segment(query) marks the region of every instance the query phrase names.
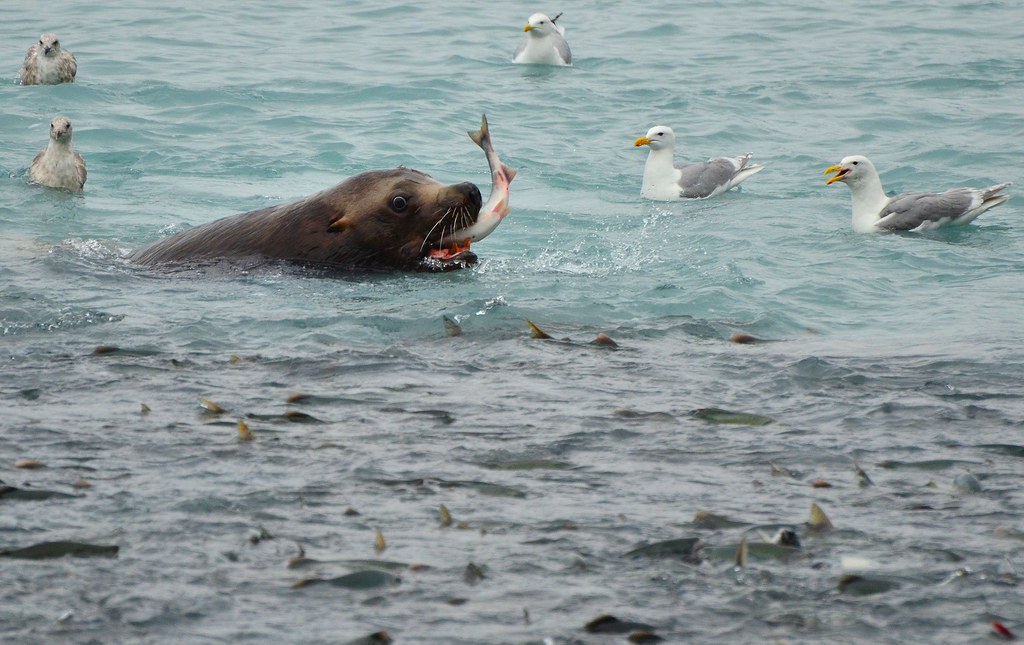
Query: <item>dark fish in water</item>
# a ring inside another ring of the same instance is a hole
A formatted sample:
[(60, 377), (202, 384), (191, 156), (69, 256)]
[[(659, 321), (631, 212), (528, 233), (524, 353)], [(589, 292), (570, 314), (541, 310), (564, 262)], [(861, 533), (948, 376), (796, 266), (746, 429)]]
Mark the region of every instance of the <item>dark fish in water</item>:
[(471, 562), (466, 567), (464, 571), (464, 579), (467, 584), (474, 585), (487, 577), (483, 569), (479, 566)]
[(754, 414), (730, 411), (717, 408), (700, 408), (690, 413), (696, 418), (715, 423), (754, 426), (761, 426), (770, 424), (776, 421), (771, 418)]
[(646, 411), (629, 408), (619, 408), (613, 411), (614, 416), (627, 419), (649, 420), (654, 421), (674, 422), (677, 419), (672, 415), (666, 412), (650, 411)]
[(526, 321), (530, 328), (533, 333), (534, 337), (540, 339), (549, 339), (552, 337), (538, 327), (530, 320), (526, 318)]
[(254, 436), (251, 430), (243, 419), (237, 419), (239, 439), (241, 441), (250, 441), (254, 439)]
[(23, 489), (7, 485), (2, 481), (0, 481), (0, 499), (5, 500), (34, 501), (39, 501), (54, 498), (72, 498), (77, 496), (61, 492), (38, 489)]
[(737, 550), (735, 562), (735, 566), (742, 568), (746, 568), (748, 563), (749, 555), (749, 546), (746, 537), (743, 537)]
[[(601, 331), (589, 344), (594, 346), (613, 349), (618, 348), (619, 344), (606, 334)], [(532, 332), (534, 338), (543, 339), (552, 339), (552, 337), (541, 329), (530, 320), (525, 319)], [(570, 338), (562, 338), (562, 342), (572, 342)]]
[(753, 344), (762, 342), (760, 339), (748, 334), (737, 332), (730, 337), (730, 342), (737, 344)]
[(453, 523), (453, 518), (450, 513), (449, 509), (442, 503), (439, 508), (440, 526), (445, 527), (451, 526)]
[(855, 462), (854, 464), (855, 468), (855, 472), (857, 477), (858, 486), (862, 488), (872, 486), (873, 482), (864, 470)]
[(354, 590), (367, 590), (396, 585), (401, 582), (401, 578), (393, 574), (377, 570), (364, 570), (332, 578), (310, 578), (301, 580), (293, 584), (291, 588), (296, 589), (319, 584), (324, 584)]
[(698, 528), (711, 529), (717, 529), (744, 526), (745, 523), (729, 519), (725, 516), (710, 512), (704, 511), (697, 511), (691, 523)]
[(626, 553), (626, 557), (674, 558), (679, 558), (685, 562), (696, 564), (701, 561), (700, 551), (704, 545), (699, 538), (679, 538), (657, 542), (636, 548)]
[(0, 550), (0, 557), (6, 557), (22, 559), (43, 559), (58, 558), (70, 555), (74, 557), (116, 557), (119, 551), (119, 547), (115, 545), (98, 545), (68, 541), (56, 541), (54, 542), (46, 542), (19, 549)]
[(511, 471), (550, 470), (569, 470), (577, 468), (572, 463), (563, 461), (539, 458), (537, 459), (513, 459), (506, 461), (491, 461), (479, 463), (483, 467), (494, 470)]
[(394, 642), (387, 631), (382, 630), (347, 642), (343, 645), (388, 645)]
[(644, 630), (640, 630), (631, 633), (627, 638), (627, 642), (637, 645), (645, 645), (663, 642), (663, 638), (652, 632)]
[(462, 335), (463, 331), (459, 323), (447, 316), (443, 316), (443, 322), (447, 337), (452, 337)]
[(877, 594), (886, 592), (899, 587), (898, 583), (891, 580), (880, 578), (874, 578), (853, 574), (848, 574), (841, 577), (838, 584), (838, 589), (840, 593), (860, 596)]
[(621, 620), (614, 616), (603, 614), (590, 621), (584, 625), (584, 629), (589, 633), (600, 634), (626, 634), (631, 632), (640, 631), (653, 632), (654, 627), (650, 625), (638, 622)]
[(819, 531), (824, 531), (832, 529), (833, 525), (828, 517), (822, 509), (815, 503), (811, 503), (810, 515), (807, 524), (813, 529)]
[(215, 414), (219, 414), (224, 412), (224, 409), (218, 404), (212, 401), (205, 399), (200, 399), (199, 402), (200, 406), (209, 412)]

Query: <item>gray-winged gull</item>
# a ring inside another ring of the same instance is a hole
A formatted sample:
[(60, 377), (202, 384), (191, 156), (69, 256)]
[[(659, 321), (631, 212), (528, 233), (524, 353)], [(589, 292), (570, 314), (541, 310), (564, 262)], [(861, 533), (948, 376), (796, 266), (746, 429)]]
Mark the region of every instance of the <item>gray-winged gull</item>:
[(764, 164), (751, 164), (752, 152), (737, 158), (722, 157), (712, 158), (707, 161), (675, 167), (673, 161), (675, 138), (673, 130), (666, 126), (655, 126), (648, 131), (646, 135), (637, 139), (634, 144), (636, 148), (645, 145), (651, 148), (644, 169), (641, 196), (648, 199), (663, 201), (711, 197), (729, 190), (763, 169)]
[(26, 54), (21, 71), (21, 84), (26, 85), (40, 85), (57, 84), (74, 81), (77, 71), (77, 63), (74, 54), (67, 50), (62, 49), (58, 37), (52, 33), (45, 33), (40, 36), (38, 43), (30, 47)]
[(864, 156), (855, 155), (846, 157), (839, 163), (825, 170), (824, 174), (836, 173), (826, 181), (826, 186), (839, 181), (847, 184), (851, 191), (853, 210), (852, 224), (855, 232), (892, 231), (918, 231), (927, 230), (950, 224), (957, 225), (969, 223), (985, 211), (1006, 201), (1010, 197), (1003, 192), (1011, 183), (997, 184), (984, 189), (956, 188), (940, 193), (908, 192), (890, 198), (885, 194), (878, 174), (873, 164)]
[(559, 65), (566, 66), (572, 64), (572, 57), (570, 49), (564, 37), (565, 29), (560, 25), (555, 24), (560, 14), (551, 19), (541, 13), (536, 13), (530, 16), (528, 23), (524, 28), (525, 35), (514, 54), (513, 61), (517, 63)]

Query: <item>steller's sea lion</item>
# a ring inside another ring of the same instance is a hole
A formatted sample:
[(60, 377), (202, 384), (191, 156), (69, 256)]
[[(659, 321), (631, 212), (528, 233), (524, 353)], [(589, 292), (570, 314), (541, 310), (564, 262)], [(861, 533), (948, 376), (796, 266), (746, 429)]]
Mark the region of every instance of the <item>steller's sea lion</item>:
[(209, 263), (220, 260), (278, 260), (328, 268), (347, 269), (412, 270), (419, 268), (456, 268), (476, 262), (476, 255), (466, 250), (443, 251), (442, 239), (473, 225), (479, 216), (482, 200), (480, 190), (470, 182), (446, 185), (419, 171), (403, 167), (393, 169), (368, 171), (350, 178), (333, 187), (297, 201), (228, 217), (193, 228), (135, 251), (128, 258), (142, 265)]

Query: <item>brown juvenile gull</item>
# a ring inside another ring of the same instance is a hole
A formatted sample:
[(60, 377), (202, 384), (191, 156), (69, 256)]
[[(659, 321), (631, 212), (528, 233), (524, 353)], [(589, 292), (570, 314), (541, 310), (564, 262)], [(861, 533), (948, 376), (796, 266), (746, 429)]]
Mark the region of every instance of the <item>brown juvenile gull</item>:
[(686, 164), (677, 167), (673, 165), (675, 138), (673, 130), (666, 126), (656, 126), (634, 142), (635, 147), (646, 145), (650, 150), (644, 171), (641, 196), (649, 200), (666, 201), (712, 197), (729, 190), (763, 169), (763, 164), (751, 164), (752, 153), (735, 158), (727, 157), (712, 158), (704, 162)]
[(72, 125), (66, 117), (56, 117), (50, 124), (49, 142), (46, 148), (40, 151), (30, 165), (29, 174), (31, 180), (42, 185), (76, 191), (81, 191), (87, 178), (86, 165), (80, 154), (74, 150), (72, 142)]
[(72, 52), (62, 49), (57, 36), (52, 33), (45, 33), (40, 36), (39, 41), (28, 49), (21, 71), (21, 84), (26, 85), (34, 85), (57, 84), (74, 81), (77, 70), (76, 58)]
[(846, 157), (838, 164), (825, 169), (824, 174), (836, 173), (826, 181), (826, 186), (839, 181), (847, 184), (851, 191), (853, 208), (853, 230), (859, 233), (881, 231), (923, 231), (946, 225), (967, 224), (987, 210), (1006, 201), (1010, 197), (1003, 192), (1011, 183), (997, 184), (984, 189), (954, 188), (941, 193), (913, 192), (904, 193), (890, 198), (885, 194), (878, 174), (872, 163), (864, 156), (855, 155)]
[(559, 14), (553, 19), (548, 18), (545, 14), (537, 13), (530, 16), (528, 23), (523, 29), (526, 34), (514, 54), (513, 59), (514, 63), (535, 64), (543, 64), (567, 66), (572, 65), (572, 55), (564, 36), (565, 30), (562, 26), (556, 24)]

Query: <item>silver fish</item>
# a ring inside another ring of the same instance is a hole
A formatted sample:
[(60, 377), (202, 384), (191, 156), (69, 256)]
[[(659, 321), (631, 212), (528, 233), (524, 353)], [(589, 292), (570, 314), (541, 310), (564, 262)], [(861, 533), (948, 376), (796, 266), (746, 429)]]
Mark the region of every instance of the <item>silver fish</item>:
[(503, 164), (493, 146), (490, 135), (486, 116), (482, 115), (482, 127), (477, 131), (468, 133), (471, 139), (485, 151), (492, 178), (492, 191), (487, 201), (481, 208), (475, 223), (442, 238), (440, 245), (443, 249), (457, 244), (464, 248), (469, 248), (469, 243), (485, 239), (511, 211), (509, 204), (509, 185), (517, 174), (516, 170)]

